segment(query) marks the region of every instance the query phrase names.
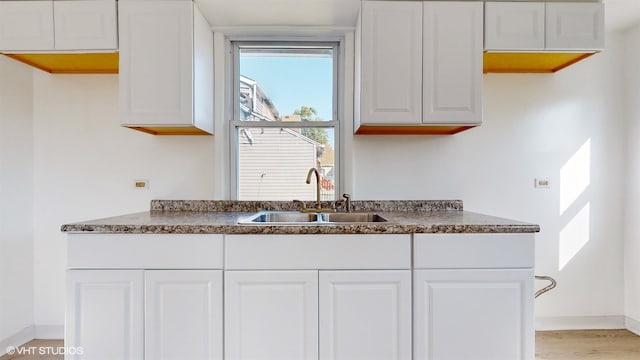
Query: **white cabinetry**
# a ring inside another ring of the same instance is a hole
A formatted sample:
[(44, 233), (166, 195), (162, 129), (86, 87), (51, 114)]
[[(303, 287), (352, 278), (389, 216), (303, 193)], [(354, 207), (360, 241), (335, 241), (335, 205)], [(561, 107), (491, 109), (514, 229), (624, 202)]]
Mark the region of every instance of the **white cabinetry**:
[(533, 269), (533, 234), (415, 234), (414, 239), (414, 345), (414, 360), (457, 360), (461, 359), (534, 360)]
[(112, 0), (54, 0), (53, 4), (54, 14), (55, 50), (114, 50), (118, 49), (117, 34), (116, 2)]
[(546, 3), (546, 48), (550, 50), (602, 50), (604, 46), (604, 3)]
[(166, 1), (146, 1), (120, 0), (118, 5), (119, 15), (120, 50), (119, 66), (120, 72), (120, 116), (122, 125), (154, 134), (213, 134), (213, 34), (208, 24), (200, 12), (191, 1), (172, 0)]
[(143, 303), (144, 299), (143, 274), (142, 270), (68, 270), (67, 275), (67, 281), (65, 343), (65, 347), (83, 350), (65, 355), (65, 360), (78, 359), (105, 360), (120, 359), (143, 360)]
[(411, 274), (409, 270), (386, 270), (382, 271), (366, 270), (364, 271), (319, 271), (319, 312), (320, 316), (319, 353), (321, 360), (357, 359), (378, 360), (394, 359), (399, 360), (411, 360)]
[(456, 2), (428, 1), (424, 3), (423, 66), (423, 124), (462, 124), (479, 125), (482, 121), (482, 90), (483, 8), (481, 2)]
[(542, 2), (487, 2), (485, 6), (485, 50), (543, 50), (545, 47), (545, 4)]
[(591, 2), (573, 2), (569, 3), (555, 2), (487, 2), (485, 6), (485, 50), (490, 51), (595, 51), (603, 49), (604, 45), (604, 4)]
[(0, 51), (9, 52), (39, 52), (82, 51), (90, 50), (95, 51), (112, 51), (117, 50), (117, 25), (116, 0), (56, 0), (54, 1), (0, 1)]
[(222, 270), (149, 270), (144, 272), (145, 302), (145, 319), (144, 323), (145, 335), (145, 359), (201, 359), (222, 360), (222, 302)]
[(228, 235), (225, 240), (226, 267), (234, 270), (225, 271), (225, 354), (227, 359), (241, 360), (250, 359), (387, 359), (410, 360), (411, 328), (410, 235)]
[(422, 12), (423, 6), (422, 2), (364, 1), (362, 4), (361, 27), (361, 93), (360, 115), (362, 124), (386, 124), (396, 122), (400, 124), (422, 124)]
[(359, 28), (356, 37), (356, 105), (355, 128), (357, 133), (453, 133), (481, 123), (482, 113), (482, 50), (483, 2), (441, 1), (415, 2), (411, 1), (363, 1)]
[(71, 359), (175, 359), (179, 358), (221, 360), (223, 355), (222, 350), (222, 235), (114, 235), (100, 234), (84, 235), (70, 234), (68, 250), (66, 331), (65, 338), (66, 346), (82, 348), (84, 353), (67, 356)]
[(318, 312), (318, 288), (317, 271), (225, 271), (225, 359), (244, 360), (258, 359), (267, 360), (296, 359), (305, 360), (317, 360)]

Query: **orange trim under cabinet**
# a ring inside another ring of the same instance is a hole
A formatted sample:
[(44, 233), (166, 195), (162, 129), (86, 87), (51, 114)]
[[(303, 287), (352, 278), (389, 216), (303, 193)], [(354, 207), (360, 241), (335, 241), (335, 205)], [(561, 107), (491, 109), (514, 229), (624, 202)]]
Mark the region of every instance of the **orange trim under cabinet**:
[(118, 67), (119, 55), (116, 51), (111, 53), (76, 53), (54, 54), (47, 53), (23, 54), (3, 54), (6, 56), (46, 72), (54, 74), (118, 74)]
[(160, 126), (152, 127), (145, 127), (129, 126), (125, 126), (131, 129), (136, 130), (154, 135), (214, 135), (194, 126), (182, 127), (158, 127)]
[(478, 125), (468, 125), (462, 126), (458, 125), (448, 126), (429, 126), (425, 125), (419, 126), (408, 126), (366, 125), (361, 125), (354, 134), (361, 135), (452, 135), (472, 128)]
[(556, 53), (552, 52), (536, 53), (519, 53), (485, 52), (483, 55), (483, 69), (484, 73), (554, 73), (586, 58), (595, 53)]

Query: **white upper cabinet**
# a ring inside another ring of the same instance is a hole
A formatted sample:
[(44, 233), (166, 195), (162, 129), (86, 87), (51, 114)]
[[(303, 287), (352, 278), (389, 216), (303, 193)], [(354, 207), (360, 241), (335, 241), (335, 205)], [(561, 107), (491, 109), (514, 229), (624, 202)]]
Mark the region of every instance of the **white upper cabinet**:
[(56, 0), (54, 1), (0, 1), (0, 50), (7, 52), (25, 52), (101, 50), (116, 50), (118, 46), (117, 41), (117, 17), (115, 0)]
[(546, 3), (546, 48), (550, 50), (564, 50), (568, 49), (583, 50), (600, 50), (604, 48), (604, 3)]
[(485, 6), (485, 50), (543, 50), (545, 46), (545, 4), (541, 2), (487, 2)]
[(355, 130), (357, 134), (391, 134), (395, 133), (452, 134), (481, 123), (482, 115), (483, 2), (460, 1), (363, 1), (360, 22), (356, 36), (356, 97)]
[(83, 49), (104, 50), (112, 50), (117, 49), (117, 24), (116, 3), (112, 0), (95, 0), (87, 1), (67, 0), (59, 1), (57, 0), (53, 2), (54, 8), (55, 50), (79, 50)]
[(120, 78), (120, 113), (121, 125), (156, 134), (213, 134), (213, 34), (205, 19), (191, 1), (134, 1), (120, 0), (119, 5), (120, 56), (119, 60)]
[(468, 124), (477, 125), (482, 122), (482, 73), (483, 59), (482, 55), (483, 45), (483, 7), (481, 2), (456, 2), (430, 1), (424, 3), (423, 66), (423, 124)]
[(485, 2), (485, 50), (490, 51), (564, 51), (573, 52), (602, 50), (604, 46), (604, 4), (591, 2)]
[(54, 50), (53, 6), (52, 1), (0, 1), (0, 50), (11, 51), (34, 50)]
[(361, 94), (361, 116), (364, 122), (374, 124), (396, 123), (407, 124), (421, 124), (422, 118), (422, 2), (392, 1), (363, 1), (362, 6), (361, 23), (362, 29), (361, 69), (362, 73)]

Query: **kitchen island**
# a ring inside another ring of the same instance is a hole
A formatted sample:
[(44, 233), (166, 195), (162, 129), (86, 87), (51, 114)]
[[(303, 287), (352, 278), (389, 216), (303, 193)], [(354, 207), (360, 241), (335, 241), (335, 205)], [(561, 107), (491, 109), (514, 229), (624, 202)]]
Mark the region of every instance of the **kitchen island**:
[(68, 248), (66, 345), (82, 347), (85, 353), (67, 357), (75, 359), (317, 359), (413, 359), (452, 360), (457, 359), (530, 360), (534, 359), (533, 298), (534, 235), (540, 228), (536, 225), (464, 211), (461, 201), (352, 201), (353, 212), (374, 212), (388, 221), (329, 224), (243, 224), (243, 220), (259, 211), (294, 211), (299, 204), (287, 202), (190, 201), (153, 200), (150, 211), (66, 225), (61, 229), (69, 233)]

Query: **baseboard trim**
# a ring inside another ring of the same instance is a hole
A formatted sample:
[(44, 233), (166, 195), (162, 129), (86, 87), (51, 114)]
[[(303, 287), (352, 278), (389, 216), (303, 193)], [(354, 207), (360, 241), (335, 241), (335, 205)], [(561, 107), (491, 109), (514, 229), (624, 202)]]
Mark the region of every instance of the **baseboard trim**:
[(539, 317), (535, 319), (536, 330), (544, 331), (559, 330), (578, 330), (601, 329), (625, 329), (625, 316), (572, 316), (570, 317)]
[(55, 340), (64, 338), (64, 325), (35, 325), (35, 339), (51, 339)]
[(7, 353), (7, 347), (16, 347), (24, 344), (34, 339), (36, 334), (36, 328), (33, 324), (12, 335), (4, 339), (0, 340), (0, 356), (1, 356)]
[(640, 321), (633, 319), (629, 317), (625, 317), (625, 325), (626, 329), (640, 336)]

